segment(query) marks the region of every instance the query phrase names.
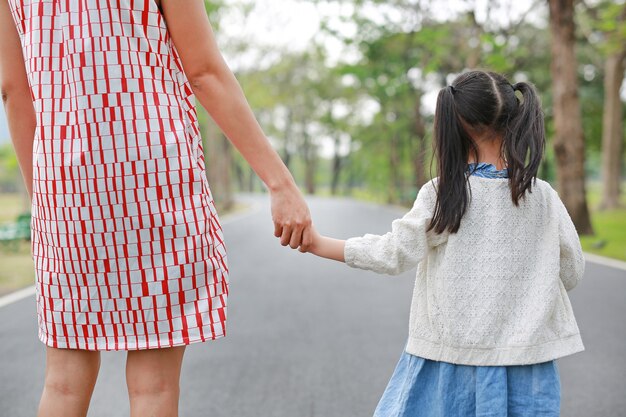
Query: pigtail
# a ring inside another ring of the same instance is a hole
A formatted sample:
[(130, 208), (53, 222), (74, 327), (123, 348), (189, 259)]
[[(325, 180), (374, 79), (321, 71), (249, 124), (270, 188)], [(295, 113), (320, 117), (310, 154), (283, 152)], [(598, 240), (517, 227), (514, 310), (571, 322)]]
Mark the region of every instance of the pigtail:
[(459, 93), (452, 85), (440, 91), (437, 100), (434, 124), (434, 145), (438, 168), (437, 198), (432, 219), (427, 231), (433, 230), (437, 233), (443, 233), (447, 228), (452, 234), (459, 230), (461, 220), (469, 204), (470, 194), (466, 172), (466, 164), (470, 151), (477, 158), (477, 147), (463, 128), (455, 105), (455, 94)]
[(517, 110), (513, 111), (506, 123), (503, 146), (503, 152), (507, 162), (511, 193), (512, 199), (515, 205), (519, 205), (519, 200), (524, 197), (526, 191), (532, 192), (533, 182), (536, 178), (544, 152), (545, 142), (544, 118), (539, 98), (532, 85), (524, 82), (520, 82), (512, 86), (514, 91), (520, 91), (522, 95), (522, 101), (518, 101)]

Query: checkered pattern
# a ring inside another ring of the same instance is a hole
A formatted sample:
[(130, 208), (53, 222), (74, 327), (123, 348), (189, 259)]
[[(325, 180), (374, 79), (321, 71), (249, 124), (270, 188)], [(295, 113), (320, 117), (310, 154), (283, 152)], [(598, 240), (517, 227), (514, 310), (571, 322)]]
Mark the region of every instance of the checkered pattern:
[(94, 350), (129, 350), (170, 347), (218, 338), (225, 334), (228, 270), (222, 231), (208, 184), (193, 93), (157, 5), (151, 0), (8, 0), (21, 40), (38, 124), (34, 140), (33, 160), (32, 253), (37, 275), (37, 303), (40, 340), (51, 347)]

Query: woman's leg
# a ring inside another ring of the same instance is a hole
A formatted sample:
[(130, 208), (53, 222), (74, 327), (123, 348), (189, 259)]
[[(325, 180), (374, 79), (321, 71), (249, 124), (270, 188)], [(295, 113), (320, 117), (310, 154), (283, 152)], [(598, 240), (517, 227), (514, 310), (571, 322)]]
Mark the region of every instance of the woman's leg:
[(180, 375), (185, 346), (171, 348), (129, 351), (127, 359), (126, 374), (131, 412), (131, 417), (178, 417), (179, 387)]
[(100, 352), (70, 349), (59, 349), (47, 346), (46, 357), (45, 382), (38, 413), (38, 417), (86, 417), (90, 401), (97, 378), (100, 365)]

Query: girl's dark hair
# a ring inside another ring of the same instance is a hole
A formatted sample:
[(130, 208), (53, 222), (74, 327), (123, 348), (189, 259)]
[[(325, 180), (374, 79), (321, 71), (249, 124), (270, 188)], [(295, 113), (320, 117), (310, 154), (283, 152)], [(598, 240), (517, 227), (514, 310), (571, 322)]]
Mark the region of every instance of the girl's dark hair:
[[(459, 75), (451, 85), (442, 89), (438, 94), (434, 125), (434, 144), (438, 168), (437, 199), (433, 217), (428, 229), (440, 233), (446, 230), (456, 234), (471, 197), (467, 172), (467, 164), (470, 153), (478, 163), (478, 148), (471, 135), (491, 135), (503, 137), (501, 154), (507, 165), (512, 202), (517, 206), (527, 191), (531, 192), (532, 183), (536, 176), (543, 156), (545, 141), (544, 120), (539, 99), (533, 86), (529, 83), (521, 82), (513, 85), (503, 76), (492, 72), (472, 71)], [(521, 92), (522, 100), (517, 97), (516, 91)]]

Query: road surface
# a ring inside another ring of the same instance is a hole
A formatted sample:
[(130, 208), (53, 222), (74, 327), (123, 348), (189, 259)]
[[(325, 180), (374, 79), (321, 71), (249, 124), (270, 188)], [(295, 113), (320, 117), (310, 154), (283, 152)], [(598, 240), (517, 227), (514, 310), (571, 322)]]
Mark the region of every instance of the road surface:
[[(230, 286), (228, 336), (217, 341), (188, 346), (182, 376), (181, 416), (234, 417), (370, 417), (405, 344), (414, 270), (397, 277), (380, 276), (282, 248), (273, 234), (266, 197), (248, 197), (259, 209), (224, 221), (231, 271)], [(562, 380), (562, 417), (626, 417), (626, 271), (588, 263), (584, 281), (570, 294), (587, 351), (558, 361)], [(44, 345), (37, 340), (34, 296), (0, 308), (0, 416), (20, 417), (35, 416), (43, 381)], [(309, 198), (317, 228), (337, 238), (389, 231), (391, 221), (402, 214), (401, 210), (343, 199)], [(89, 417), (128, 416), (128, 402), (125, 391), (124, 352), (105, 352), (98, 382), (93, 397)]]

